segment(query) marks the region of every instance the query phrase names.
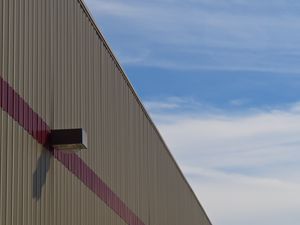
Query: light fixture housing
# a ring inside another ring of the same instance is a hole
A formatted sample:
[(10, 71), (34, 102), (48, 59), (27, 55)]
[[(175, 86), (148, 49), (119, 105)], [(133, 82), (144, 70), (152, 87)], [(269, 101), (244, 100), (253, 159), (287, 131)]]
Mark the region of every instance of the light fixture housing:
[(59, 150), (70, 152), (77, 151), (84, 149), (87, 149), (87, 135), (85, 131), (81, 128), (78, 128), (74, 129), (59, 129), (51, 130), (50, 143), (50, 144), (54, 149)]

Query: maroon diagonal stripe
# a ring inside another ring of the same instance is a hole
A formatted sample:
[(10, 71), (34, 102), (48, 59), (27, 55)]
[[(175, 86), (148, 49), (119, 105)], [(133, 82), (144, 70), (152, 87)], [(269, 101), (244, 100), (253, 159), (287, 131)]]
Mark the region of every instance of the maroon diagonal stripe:
[[(83, 183), (113, 210), (118, 215), (129, 225), (145, 225), (134, 212), (129, 209), (126, 205), (109, 187), (79, 156), (74, 153), (65, 153), (54, 150), (49, 152), (59, 161)], [(0, 76), (0, 107), (6, 112), (38, 142), (42, 145), (45, 145), (51, 130), (45, 121), (35, 112), (33, 110), (15, 90)]]

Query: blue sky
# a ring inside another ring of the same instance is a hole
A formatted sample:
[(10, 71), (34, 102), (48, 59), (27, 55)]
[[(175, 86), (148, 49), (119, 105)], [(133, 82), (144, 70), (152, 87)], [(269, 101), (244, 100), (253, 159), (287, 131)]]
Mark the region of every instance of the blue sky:
[(253, 225), (298, 225), (300, 220), (299, 208), (300, 204), (300, 125), (300, 2), (293, 0), (186, 0), (154, 0), (150, 1), (140, 0), (86, 0), (88, 6), (143, 102), (153, 118), (176, 159), (192, 186), (214, 225)]

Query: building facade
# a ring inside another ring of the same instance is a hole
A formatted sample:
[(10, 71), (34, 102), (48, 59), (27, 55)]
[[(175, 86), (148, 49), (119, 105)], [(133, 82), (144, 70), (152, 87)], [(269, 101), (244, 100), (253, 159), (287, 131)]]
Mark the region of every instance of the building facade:
[[(0, 0), (0, 161), (0, 225), (20, 224), (37, 225), (43, 224), (68, 225), (98, 224), (119, 225), (211, 225), (210, 221), (177, 165), (122, 69), (84, 4), (81, 0)], [(88, 149), (73, 153), (66, 153), (49, 147), (48, 142), (51, 129), (82, 128), (88, 133)]]

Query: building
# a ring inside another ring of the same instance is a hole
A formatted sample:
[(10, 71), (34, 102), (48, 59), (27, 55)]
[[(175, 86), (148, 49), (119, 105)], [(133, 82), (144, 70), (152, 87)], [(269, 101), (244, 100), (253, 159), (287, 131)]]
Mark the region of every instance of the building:
[[(84, 4), (81, 0), (0, 0), (0, 170), (0, 225), (22, 224), (35, 225), (43, 224), (68, 225), (82, 224), (135, 225), (211, 225), (210, 221), (177, 165), (122, 69)], [(52, 149), (48, 141), (52, 129), (84, 128), (88, 135), (88, 149), (77, 152), (66, 152)]]

